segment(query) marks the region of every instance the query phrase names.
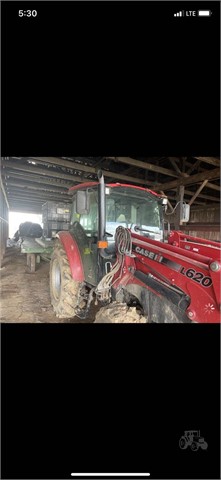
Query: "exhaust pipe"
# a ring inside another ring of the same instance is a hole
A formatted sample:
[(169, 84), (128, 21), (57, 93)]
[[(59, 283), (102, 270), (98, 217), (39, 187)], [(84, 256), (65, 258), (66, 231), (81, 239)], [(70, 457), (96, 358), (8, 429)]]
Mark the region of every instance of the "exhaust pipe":
[(99, 170), (97, 175), (98, 175), (99, 184), (98, 193), (98, 203), (99, 215), (98, 236), (98, 240), (100, 241), (104, 241), (105, 239), (105, 228), (106, 222), (105, 201), (105, 187), (104, 178), (103, 174), (101, 170)]
[[(98, 209), (99, 213), (98, 232), (98, 242), (100, 241), (102, 242), (106, 240), (105, 236), (106, 220), (105, 199), (105, 185), (103, 173), (100, 169), (97, 174), (99, 182), (98, 195)], [(112, 258), (112, 255), (108, 254), (105, 250), (104, 248), (98, 248), (99, 256), (98, 256), (99, 278), (101, 279), (103, 276), (103, 268), (101, 258), (99, 262), (99, 257), (102, 257), (103, 259), (108, 260)]]

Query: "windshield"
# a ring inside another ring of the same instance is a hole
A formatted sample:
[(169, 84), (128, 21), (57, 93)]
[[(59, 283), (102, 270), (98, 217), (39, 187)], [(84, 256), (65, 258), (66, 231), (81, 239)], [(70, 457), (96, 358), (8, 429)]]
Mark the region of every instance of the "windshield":
[(106, 229), (108, 233), (114, 234), (117, 226), (121, 225), (131, 229), (131, 231), (148, 237), (160, 240), (162, 239), (162, 220), (161, 218), (158, 197), (155, 198), (154, 196), (145, 191), (133, 188), (120, 186), (122, 187), (106, 188)]

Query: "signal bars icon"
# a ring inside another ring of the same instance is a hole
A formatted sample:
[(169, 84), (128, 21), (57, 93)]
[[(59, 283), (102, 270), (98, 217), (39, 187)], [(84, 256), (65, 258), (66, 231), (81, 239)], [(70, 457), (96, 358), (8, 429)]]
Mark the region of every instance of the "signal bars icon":
[(180, 12), (174, 13), (174, 17), (180, 17), (184, 16), (184, 12), (182, 11), (178, 11)]

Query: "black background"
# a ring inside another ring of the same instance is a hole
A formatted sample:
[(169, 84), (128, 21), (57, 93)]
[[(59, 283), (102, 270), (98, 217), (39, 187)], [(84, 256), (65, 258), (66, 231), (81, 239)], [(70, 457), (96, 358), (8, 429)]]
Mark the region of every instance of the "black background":
[[(70, 478), (70, 472), (149, 472), (152, 478), (219, 478), (219, 325), (214, 325), (72, 325), (2, 325), (2, 342), (3, 373), (2, 382), (2, 444), (3, 450), (2, 460), (3, 478)], [(208, 450), (195, 452), (190, 450), (180, 451), (179, 439), (187, 429), (200, 429), (208, 444)]]
[[(84, 155), (176, 155), (219, 155), (219, 2), (154, 2), (81, 2), (2, 2), (2, 156), (45, 155), (65, 156)], [(220, 326), (214, 325), (2, 325), (2, 478), (70, 478), (70, 472), (151, 472), (150, 478), (219, 478), (219, 340)], [(209, 445), (207, 451), (180, 451), (178, 441), (184, 430), (199, 429)], [(211, 18), (175, 18), (172, 13), (184, 9), (204, 8), (213, 11)], [(18, 9), (37, 9), (37, 18), (18, 18)]]
[[(57, 156), (74, 155), (100, 155), (104, 154), (153, 156), (166, 155), (204, 155), (219, 154), (219, 2), (81, 2), (2, 2), (2, 83), (3, 89), (2, 102), (2, 155), (53, 155)], [(174, 12), (184, 9), (209, 9), (213, 12), (211, 18), (174, 18)], [(36, 18), (19, 18), (18, 9), (35, 9), (39, 12)]]

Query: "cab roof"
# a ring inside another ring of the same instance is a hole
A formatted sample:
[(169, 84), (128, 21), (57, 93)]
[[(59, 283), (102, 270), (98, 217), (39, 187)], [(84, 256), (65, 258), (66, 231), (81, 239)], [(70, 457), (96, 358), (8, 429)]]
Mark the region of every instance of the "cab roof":
[[(126, 187), (144, 191), (150, 193), (155, 196), (162, 198), (166, 196), (165, 195), (161, 195), (147, 188), (142, 187), (129, 184), (115, 183), (108, 183), (104, 185), (107, 187), (115, 188), (113, 187)], [(81, 189), (83, 190), (87, 188), (99, 185), (99, 184), (98, 180), (97, 182), (87, 182), (79, 184), (69, 188), (68, 193), (70, 193), (73, 191), (79, 190)]]

